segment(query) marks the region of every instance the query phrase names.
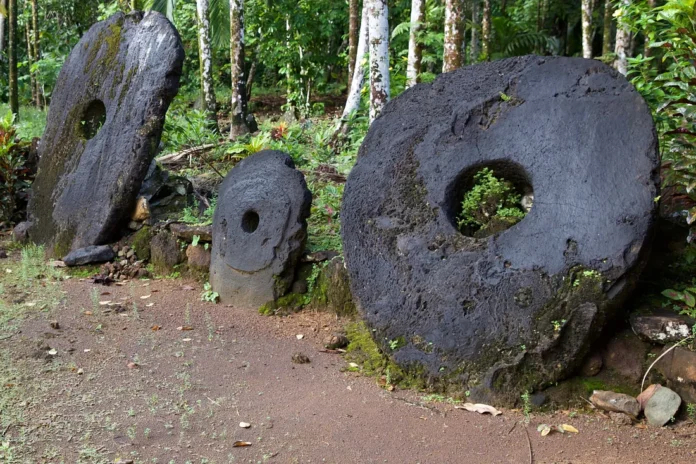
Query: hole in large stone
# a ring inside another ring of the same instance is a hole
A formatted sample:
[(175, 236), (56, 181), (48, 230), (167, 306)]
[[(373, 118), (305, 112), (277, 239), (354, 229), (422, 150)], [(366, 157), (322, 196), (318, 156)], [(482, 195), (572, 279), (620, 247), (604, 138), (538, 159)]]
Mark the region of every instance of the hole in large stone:
[(104, 124), (106, 119), (106, 109), (104, 103), (99, 100), (92, 100), (86, 107), (82, 114), (80, 122), (80, 127), (82, 132), (82, 136), (86, 139), (89, 140), (96, 136), (99, 131)]
[(260, 218), (258, 214), (254, 211), (250, 210), (243, 215), (242, 222), (241, 226), (243, 231), (247, 233), (252, 233), (256, 231), (258, 227)]
[(510, 161), (493, 161), (471, 167), (462, 172), (451, 186), (447, 195), (449, 206), (448, 216), (453, 225), (464, 235), (477, 238), (482, 238), (502, 232), (520, 222), (532, 208), (534, 197), (533, 189), (528, 176), (522, 167)]

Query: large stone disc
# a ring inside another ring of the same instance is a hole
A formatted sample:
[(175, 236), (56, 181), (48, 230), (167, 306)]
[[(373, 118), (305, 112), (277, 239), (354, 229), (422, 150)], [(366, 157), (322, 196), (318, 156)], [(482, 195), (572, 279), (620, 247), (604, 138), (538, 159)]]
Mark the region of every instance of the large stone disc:
[(295, 168), (293, 161), (287, 154), (276, 151), (262, 151), (243, 160), (229, 172), (219, 189), (218, 202), (213, 221), (213, 245), (210, 269), (210, 283), (223, 302), (251, 306), (257, 308), (284, 295), (295, 278), (295, 265), (304, 248), (306, 237), (306, 220), (309, 215), (312, 196), (306, 185), (303, 174)]
[[(432, 84), (415, 86), (390, 103), (370, 129), (346, 186), (342, 214), (344, 250), (354, 296), (376, 339), (397, 363), (443, 387), (452, 386), (505, 403), (514, 402), (525, 389), (539, 388), (571, 373), (633, 284), (644, 261), (654, 215), (659, 178), (656, 135), (650, 112), (642, 98), (624, 78), (601, 62), (571, 58), (546, 58), (527, 56), (469, 67), (440, 77)], [(457, 208), (471, 175), (484, 165), (534, 193), (534, 206), (525, 218), (513, 227), (483, 239), (463, 236), (456, 227)]]
[(133, 211), (137, 194), (158, 147), (167, 108), (178, 91), (184, 56), (180, 38), (172, 24), (162, 14), (137, 12), (127, 15), (119, 13), (91, 27), (71, 52), (60, 72), (52, 98), (45, 131), (39, 147), (40, 161), (29, 207), (30, 237), (35, 242), (47, 244), (49, 253), (61, 257), (70, 250), (107, 243), (118, 236)]

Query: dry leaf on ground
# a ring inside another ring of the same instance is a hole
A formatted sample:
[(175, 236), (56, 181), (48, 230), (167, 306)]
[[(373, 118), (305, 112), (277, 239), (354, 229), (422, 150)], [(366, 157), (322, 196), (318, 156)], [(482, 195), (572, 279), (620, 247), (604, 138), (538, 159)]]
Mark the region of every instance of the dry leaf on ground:
[(233, 445), (233, 447), (247, 447), (252, 446), (252, 444), (251, 442), (239, 441), (235, 441)]
[(503, 413), (490, 405), (482, 404), (465, 403), (460, 406), (455, 406), (456, 409), (462, 409), (473, 412), (476, 412), (480, 414), (485, 414), (487, 413), (496, 416)]

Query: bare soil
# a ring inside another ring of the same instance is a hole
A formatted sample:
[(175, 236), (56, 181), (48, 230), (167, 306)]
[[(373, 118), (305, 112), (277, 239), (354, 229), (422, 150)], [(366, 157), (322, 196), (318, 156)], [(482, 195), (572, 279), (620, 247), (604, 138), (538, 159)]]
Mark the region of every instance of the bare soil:
[[(40, 280), (26, 293), (0, 273), (0, 285), (6, 279), (0, 298), (28, 307), (28, 316), (0, 341), (0, 404), (2, 408), (0, 462), (37, 463), (117, 462), (152, 463), (234, 463), (241, 462), (316, 463), (666, 463), (693, 463), (696, 459), (696, 427), (684, 419), (659, 430), (640, 424), (619, 427), (595, 410), (560, 411), (552, 414), (533, 414), (528, 425), (519, 411), (504, 410), (497, 418), (460, 410), (448, 401), (434, 401), (423, 392), (382, 389), (375, 380), (347, 370), (342, 354), (322, 352), (324, 339), (347, 322), (327, 313), (304, 312), (287, 317), (264, 317), (251, 308), (228, 307), (200, 301), (201, 284), (194, 281), (162, 279), (105, 286), (74, 278), (55, 284)], [(536, 426), (540, 424), (572, 424), (580, 433), (554, 434), (541, 438)], [(55, 306), (31, 305), (53, 290), (58, 295)], [(310, 364), (294, 364), (291, 357), (299, 352), (309, 356)], [(250, 442), (250, 447), (234, 447), (235, 441)], [(0, 272), (10, 260), (0, 260)], [(240, 422), (250, 423), (250, 428), (240, 428)]]

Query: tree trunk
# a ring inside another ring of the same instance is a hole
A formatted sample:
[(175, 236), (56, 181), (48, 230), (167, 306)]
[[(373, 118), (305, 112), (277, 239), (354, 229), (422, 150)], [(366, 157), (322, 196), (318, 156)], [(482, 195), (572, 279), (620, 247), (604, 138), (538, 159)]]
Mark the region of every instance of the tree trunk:
[(583, 58), (590, 59), (592, 58), (592, 6), (593, 8), (592, 0), (581, 0), (582, 35)]
[(17, 119), (19, 118), (18, 76), (17, 59), (18, 33), (17, 35), (17, 0), (9, 0), (8, 10), (9, 18), (9, 36), (8, 41), (9, 63), (9, 97), (10, 109)]
[[(625, 76), (627, 73), (627, 68), (628, 64), (627, 59), (627, 54), (630, 46), (631, 36), (629, 28), (618, 20), (615, 44), (615, 50), (616, 58), (614, 64), (614, 68), (620, 73)], [(622, 0), (622, 4), (625, 8), (630, 5), (630, 0)]]
[(212, 71), (212, 56), (210, 44), (209, 0), (196, 0), (197, 8), (198, 30), (199, 59), (200, 70), (201, 90), (203, 95), (204, 109), (210, 122), (217, 121), (215, 92)]
[(28, 20), (25, 24), (25, 36), (27, 55), (28, 71), (30, 79), (30, 85), (32, 97), (31, 100), (32, 102), (36, 101), (36, 84), (35, 75), (31, 69), (33, 65), (34, 61), (33, 57), (32, 36), (30, 27), (30, 23)]
[(347, 87), (350, 91), (352, 84), (352, 80), (356, 64), (359, 38), (359, 28), (361, 27), (359, 23), (360, 17), (360, 13), (359, 0), (350, 0), (349, 9), (349, 47), (348, 56), (349, 60), (348, 67), (348, 83)]
[(231, 106), (231, 116), (230, 139), (234, 139), (239, 136), (249, 132), (249, 128), (246, 121), (247, 115), (247, 107), (244, 72), (244, 0), (230, 0), (230, 31), (231, 41), (230, 45), (231, 57), (231, 81), (232, 85)]
[[(5, 49), (5, 39), (4, 41), (5, 33), (5, 16), (0, 13), (0, 61), (2, 61), (2, 55)], [(7, 8), (6, 0), (0, 0), (0, 6)]]
[[(32, 12), (32, 26), (34, 35), (33, 38), (33, 49), (34, 61), (37, 62), (41, 59), (40, 46), (40, 35), (38, 13), (38, 0), (31, 0)], [(42, 96), (43, 92), (39, 77), (38, 70), (34, 73), (35, 83), (35, 106), (38, 108), (42, 108)]]
[(471, 21), (472, 25), (471, 32), (470, 59), (470, 61), (472, 64), (477, 62), (479, 57), (479, 42), (478, 25), (480, 21), (480, 0), (472, 0), (472, 14)]
[(482, 31), (482, 52), (484, 60), (489, 61), (490, 57), (491, 25), (491, 0), (483, 0), (483, 8)]
[[(645, 41), (644, 46), (644, 53), (643, 53), (645, 57), (650, 57), (652, 54), (652, 49), (650, 46), (651, 41), (649, 37), (650, 32), (654, 29), (649, 25), (644, 32)], [(656, 0), (648, 0), (648, 5), (651, 11), (656, 7)]]
[(604, 7), (603, 30), (603, 36), (602, 55), (605, 56), (611, 52), (612, 48), (611, 44), (612, 32), (612, 23), (613, 11), (612, 0), (605, 0)]
[(350, 115), (358, 111), (361, 100), (361, 91), (364, 86), (365, 78), (364, 62), (367, 52), (369, 37), (368, 1), (366, 0), (363, 5), (359, 33), (359, 37), (356, 52), (356, 61), (353, 74), (351, 78), (351, 86), (340, 122), (333, 135), (333, 141), (335, 142), (339, 134), (346, 132), (348, 119)]
[(390, 98), (389, 44), (389, 29), (387, 0), (366, 0), (368, 6), (369, 28), (370, 74), (370, 123), (377, 118)]
[(422, 47), (418, 40), (418, 36), (425, 19), (425, 0), (412, 0), (410, 21), (411, 25), (409, 41), (406, 88), (410, 88), (418, 83), (418, 77), (421, 71)]
[(444, 43), (443, 66), (443, 72), (450, 72), (462, 66), (463, 16), (463, 9), (462, 0), (446, 0), (445, 9), (445, 22)]

